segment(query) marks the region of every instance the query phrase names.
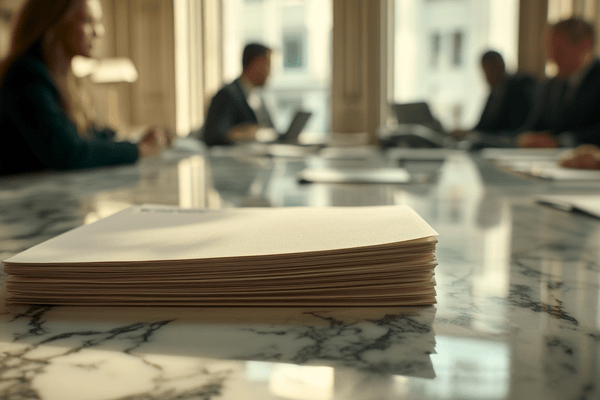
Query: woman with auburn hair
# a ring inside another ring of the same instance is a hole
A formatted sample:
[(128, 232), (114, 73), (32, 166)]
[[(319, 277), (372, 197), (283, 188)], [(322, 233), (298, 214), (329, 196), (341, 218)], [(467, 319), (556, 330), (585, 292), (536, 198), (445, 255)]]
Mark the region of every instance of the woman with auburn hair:
[(167, 134), (162, 130), (154, 128), (149, 130), (138, 144), (114, 141), (115, 132), (108, 129), (98, 129), (92, 122), (91, 114), (87, 109), (88, 105), (77, 85), (71, 69), (71, 61), (76, 56), (90, 57), (94, 43), (103, 33), (101, 3), (97, 0), (28, 0), (17, 15), (13, 29), (9, 54), (0, 65), (0, 175), (48, 169), (77, 169), (135, 162), (138, 158), (158, 154), (167, 143)]

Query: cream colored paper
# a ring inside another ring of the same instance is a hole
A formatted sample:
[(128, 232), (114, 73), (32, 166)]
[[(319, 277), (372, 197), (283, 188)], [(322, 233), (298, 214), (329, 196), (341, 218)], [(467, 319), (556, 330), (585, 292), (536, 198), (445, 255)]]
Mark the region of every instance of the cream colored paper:
[(435, 231), (408, 206), (306, 208), (261, 208), (210, 210), (189, 210), (163, 206), (146, 205), (132, 207), (94, 223), (77, 228), (31, 248), (5, 261), (6, 265), (21, 264), (124, 262), (135, 262), (159, 260), (181, 260), (215, 258), (227, 258), (328, 251), (409, 241), (437, 235)]

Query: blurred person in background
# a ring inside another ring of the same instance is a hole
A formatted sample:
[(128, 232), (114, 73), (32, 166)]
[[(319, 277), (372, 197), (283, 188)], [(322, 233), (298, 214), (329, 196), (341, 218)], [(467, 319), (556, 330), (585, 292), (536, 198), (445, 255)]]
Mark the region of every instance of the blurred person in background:
[(571, 18), (552, 25), (548, 31), (547, 40), (548, 58), (556, 63), (558, 70), (557, 76), (547, 81), (543, 88), (540, 100), (516, 141), (517, 146), (528, 148), (540, 148), (573, 147), (584, 144), (600, 144), (600, 61), (594, 56), (595, 34), (592, 25), (579, 18)]
[(500, 135), (515, 131), (524, 124), (532, 109), (535, 99), (537, 87), (537, 82), (535, 78), (529, 75), (520, 73), (512, 74), (507, 73), (504, 60), (501, 54), (490, 49), (481, 56), (481, 66), (490, 90), (487, 100), (479, 121), (476, 126), (469, 131), (453, 131), (452, 136), (456, 139), (463, 139), (468, 136), (479, 133), (485, 135)]
[(94, 125), (90, 105), (77, 83), (71, 68), (71, 61), (76, 56), (91, 57), (94, 44), (104, 31), (102, 23), (102, 9), (99, 0), (28, 0), (18, 12), (14, 23), (9, 53), (0, 65), (0, 175), (50, 169), (73, 169), (132, 163), (142, 157), (158, 154), (170, 141), (169, 132), (152, 127), (137, 144), (114, 141), (117, 133), (107, 128), (100, 128)]
[(242, 57), (242, 66), (243, 70), (241, 76), (219, 90), (212, 99), (201, 135), (207, 146), (222, 145), (229, 145), (239, 142), (258, 140), (265, 141), (274, 139), (277, 135), (273, 127), (273, 123), (263, 100), (258, 92), (265, 84), (270, 74), (271, 66), (271, 49), (259, 43), (251, 43), (245, 46)]

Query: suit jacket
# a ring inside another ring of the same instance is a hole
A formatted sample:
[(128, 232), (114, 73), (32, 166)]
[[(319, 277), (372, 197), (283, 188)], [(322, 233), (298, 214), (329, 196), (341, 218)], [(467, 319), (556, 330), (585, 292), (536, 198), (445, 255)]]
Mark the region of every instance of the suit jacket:
[(508, 76), (500, 89), (500, 93), (491, 92), (488, 98), (480, 119), (474, 130), (490, 133), (513, 131), (521, 127), (525, 122), (533, 107), (537, 88), (537, 81), (531, 76), (522, 74)]
[[(208, 111), (202, 134), (202, 138), (208, 146), (233, 144), (227, 138), (227, 133), (235, 126), (241, 124), (257, 124), (258, 122), (256, 114), (249, 105), (241, 85), (240, 79), (238, 78), (218, 91), (212, 100)], [(265, 110), (266, 116), (269, 125), (272, 126), (271, 120)]]
[(0, 87), (0, 175), (33, 171), (45, 169), (72, 169), (96, 167), (108, 165), (135, 162), (138, 157), (137, 145), (130, 143), (113, 143), (114, 132), (108, 129), (92, 129), (89, 133), (89, 140), (80, 137), (76, 127), (63, 108), (59, 92), (49, 71), (43, 62), (33, 55), (26, 55), (10, 66)]
[(540, 131), (551, 130), (559, 139), (563, 145), (572, 146), (589, 143), (600, 145), (600, 60), (595, 60), (577, 88), (568, 101), (564, 102), (556, 95), (564, 81), (556, 78), (551, 79), (544, 85), (540, 99), (533, 112), (521, 131)]

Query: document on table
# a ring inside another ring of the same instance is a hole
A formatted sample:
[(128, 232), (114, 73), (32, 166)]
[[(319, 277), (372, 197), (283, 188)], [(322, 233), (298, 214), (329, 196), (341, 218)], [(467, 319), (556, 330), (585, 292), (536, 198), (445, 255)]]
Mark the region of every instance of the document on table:
[(581, 212), (600, 218), (600, 195), (547, 195), (537, 197), (536, 199), (539, 203), (563, 210), (568, 211), (576, 211)]
[(558, 159), (560, 155), (565, 150), (547, 149), (490, 149), (482, 151), (482, 158), (489, 161), (500, 168), (523, 174), (537, 178), (555, 181), (600, 181), (600, 171), (596, 170), (590, 170), (576, 169), (561, 167), (558, 163)]
[(309, 168), (305, 169), (298, 174), (298, 180), (302, 183), (356, 183), (391, 184), (402, 184), (411, 182), (411, 175), (406, 169), (398, 167), (396, 168)]
[(62, 234), (4, 261), (5, 271), (10, 277), (7, 283), (7, 304), (127, 305), (287, 305), (423, 305), (435, 303), (434, 279), (436, 232), (408, 206), (309, 208), (249, 208), (210, 210), (147, 205), (129, 208), (109, 217)]

